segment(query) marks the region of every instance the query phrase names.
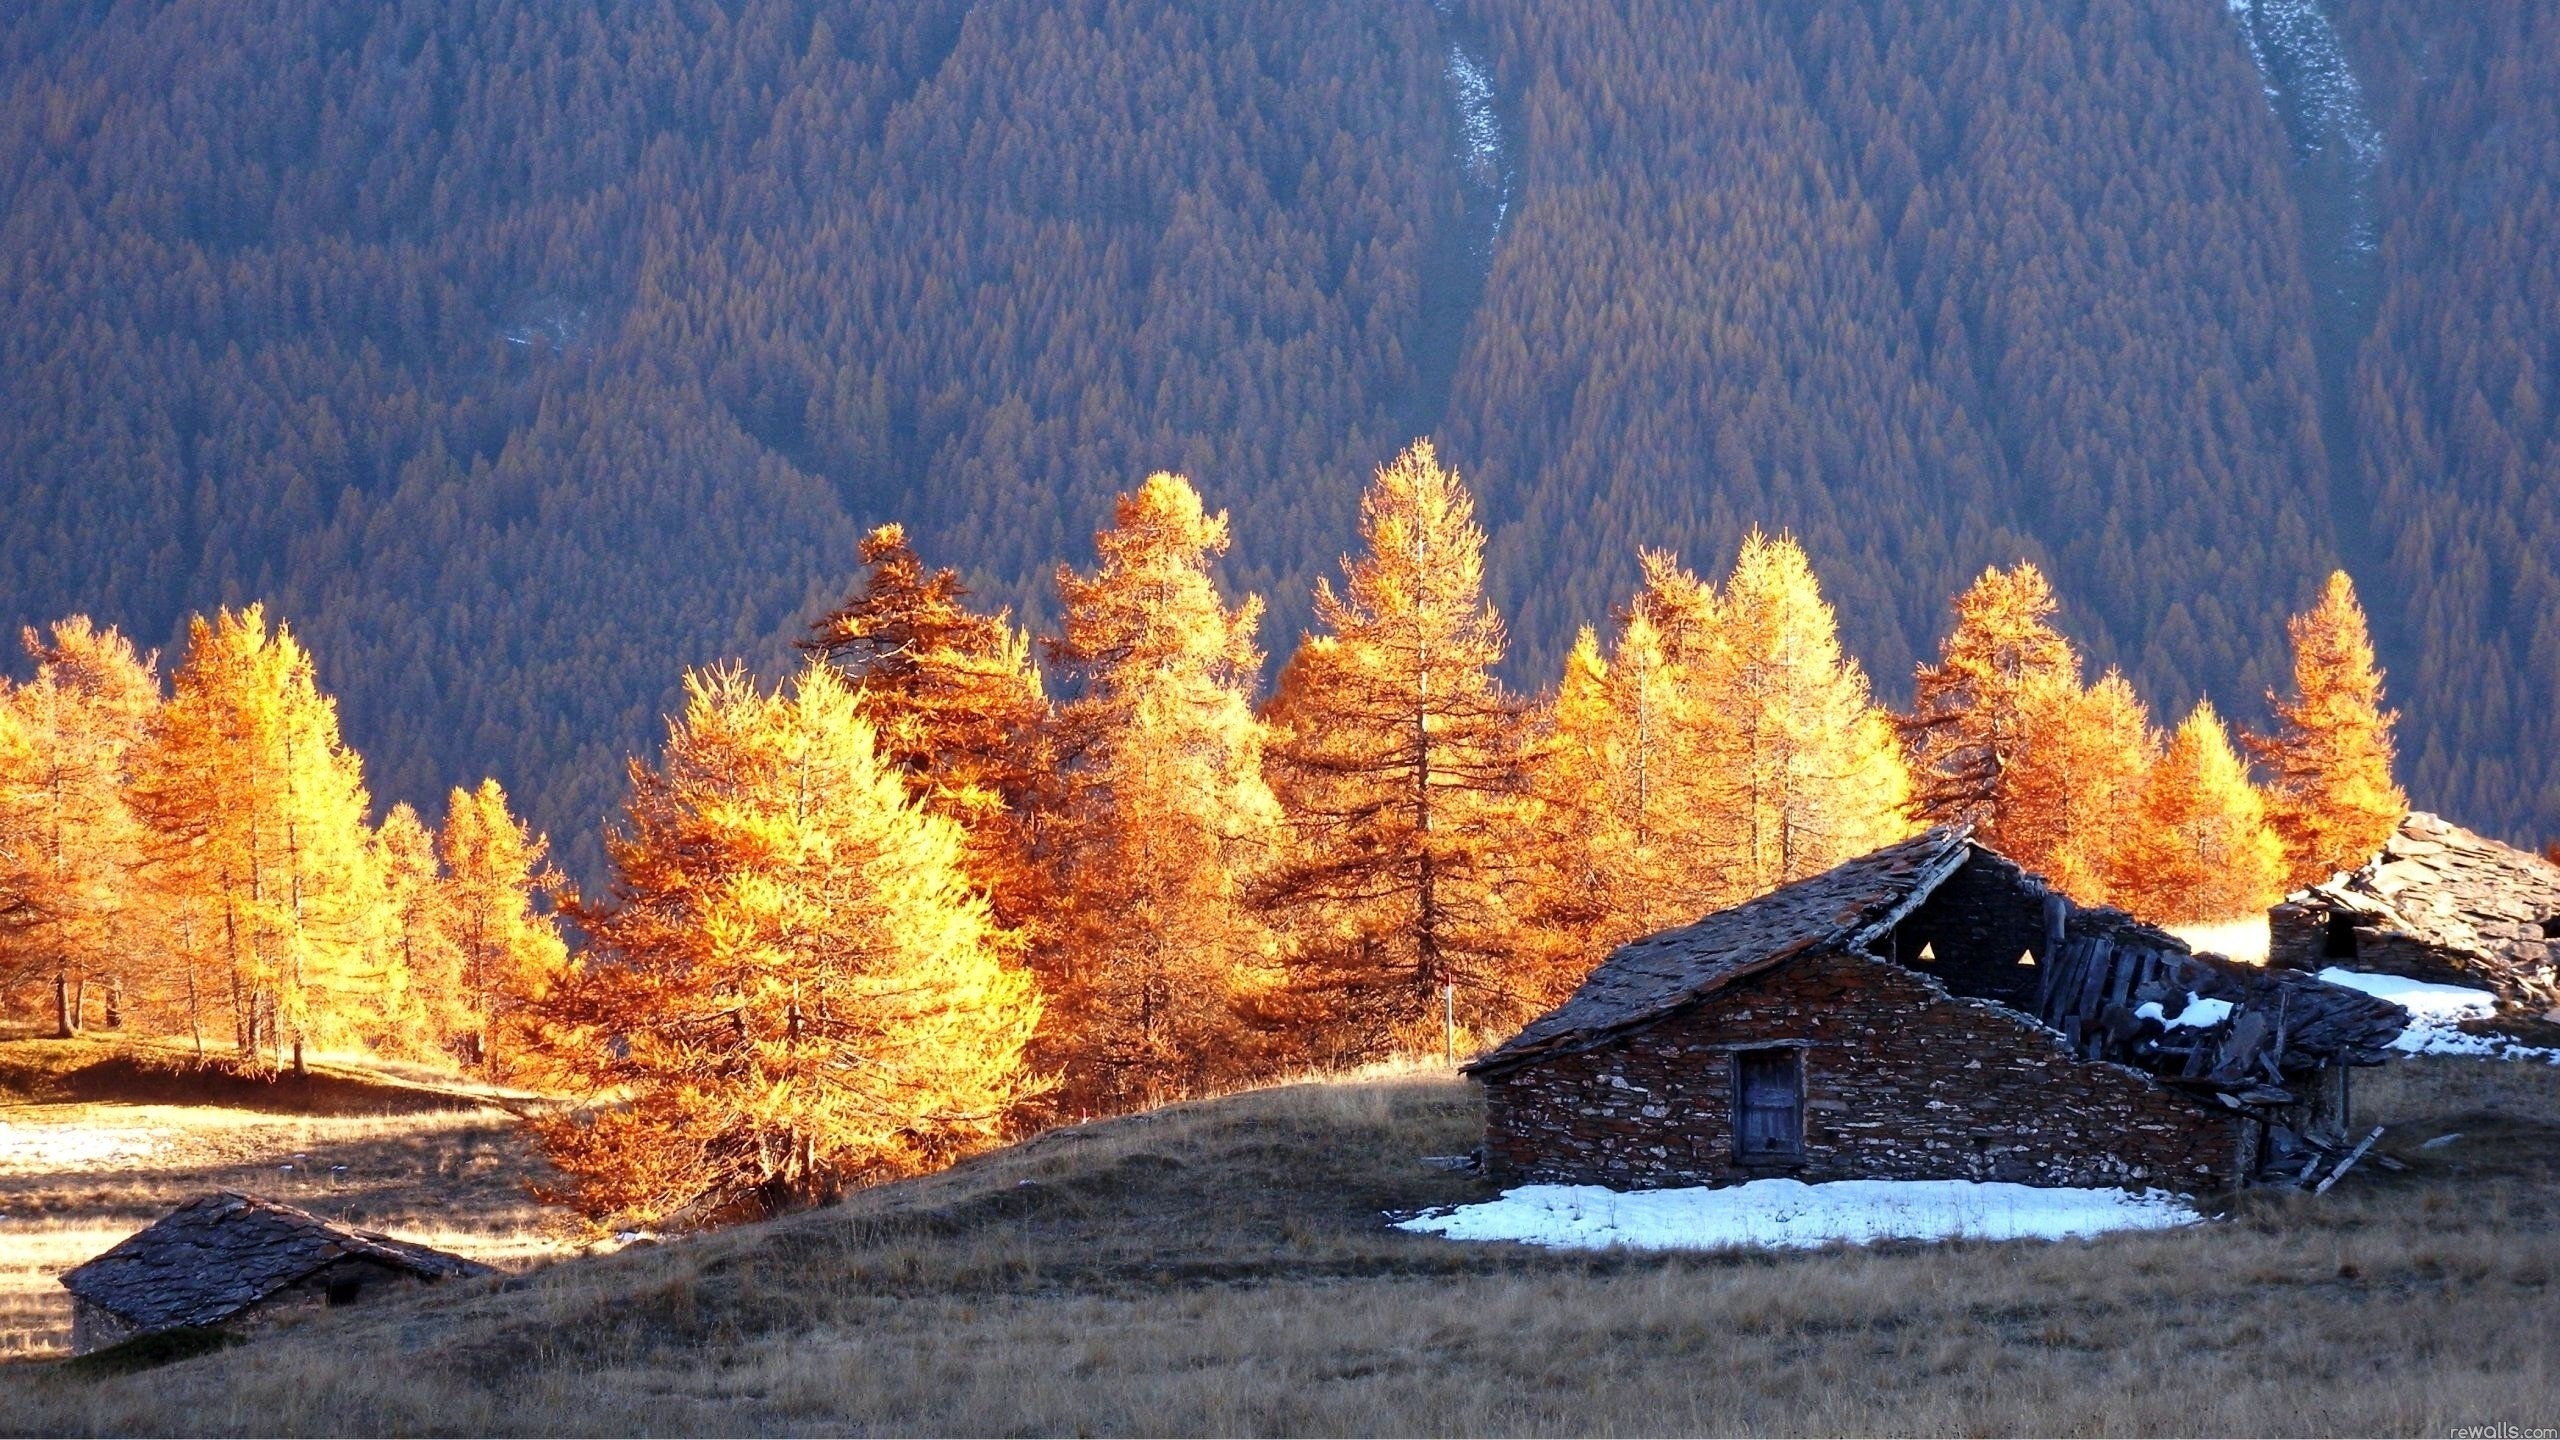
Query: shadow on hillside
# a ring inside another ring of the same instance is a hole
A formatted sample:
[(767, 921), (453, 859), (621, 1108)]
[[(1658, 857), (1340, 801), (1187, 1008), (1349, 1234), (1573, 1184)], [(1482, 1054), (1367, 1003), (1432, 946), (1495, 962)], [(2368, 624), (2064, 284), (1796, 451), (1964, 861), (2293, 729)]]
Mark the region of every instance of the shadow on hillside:
[(510, 1230), (534, 1223), (543, 1211), (526, 1193), (526, 1182), (549, 1175), (503, 1121), (399, 1134), (296, 1135), (285, 1128), (260, 1132), (254, 1143), (175, 1165), (161, 1157), (148, 1167), (110, 1172), (69, 1167), (53, 1172), (0, 1176), (0, 1211), (25, 1220), (111, 1225), (148, 1223), (184, 1201), (221, 1190), (252, 1194), (362, 1227), (401, 1232)]
[(22, 1038), (0, 1041), (0, 1101), (43, 1104), (119, 1103), (220, 1106), (259, 1113), (332, 1116), (415, 1114), (477, 1109), (499, 1102), (464, 1091), (401, 1083), (320, 1067), (302, 1075), (245, 1073), (218, 1059), (201, 1063), (186, 1055), (114, 1048), (91, 1041)]

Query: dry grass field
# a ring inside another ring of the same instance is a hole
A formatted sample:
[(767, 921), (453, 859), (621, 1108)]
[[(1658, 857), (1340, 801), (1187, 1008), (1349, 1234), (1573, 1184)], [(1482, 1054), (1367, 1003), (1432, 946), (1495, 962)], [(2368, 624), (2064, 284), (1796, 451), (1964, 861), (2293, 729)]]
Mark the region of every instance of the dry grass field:
[(2560, 1068), (2435, 1059), (2369, 1073), (2358, 1099), (2408, 1173), (2363, 1169), (2327, 1197), (2250, 1196), (2211, 1226), (2062, 1243), (1903, 1245), (1784, 1254), (1574, 1255), (1454, 1243), (1385, 1230), (1381, 1211), (1476, 1198), (1482, 1182), (1423, 1169), (1416, 1157), (1465, 1149), (1481, 1123), (1471, 1091), (1443, 1074), (1388, 1076), (1277, 1088), (1054, 1133), (925, 1180), (880, 1188), (828, 1210), (336, 1312), (230, 1351), (139, 1374), (89, 1379), (49, 1363), (0, 1368), (0, 1429), (113, 1433), (1677, 1433), (2443, 1433), (2452, 1425), (2560, 1423)]
[(215, 1189), (248, 1190), (372, 1228), (389, 1229), (510, 1269), (569, 1250), (566, 1230), (525, 1196), (536, 1165), (497, 1093), (426, 1072), (321, 1063), (305, 1081), (251, 1082), (195, 1072), (177, 1049), (0, 1036), (0, 1358), (55, 1354), (69, 1343), (70, 1307), (54, 1276), (109, 1247), (187, 1198)]

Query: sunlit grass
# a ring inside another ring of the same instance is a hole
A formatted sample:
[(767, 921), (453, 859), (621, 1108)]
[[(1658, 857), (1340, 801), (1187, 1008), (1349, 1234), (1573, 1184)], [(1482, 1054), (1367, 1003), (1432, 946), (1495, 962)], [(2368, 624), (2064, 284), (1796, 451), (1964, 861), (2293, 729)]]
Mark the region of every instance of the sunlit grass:
[[(541, 1168), (507, 1111), (479, 1101), (509, 1094), (419, 1067), (398, 1075), (353, 1057), (313, 1057), (316, 1082), (245, 1088), (216, 1076), (202, 1082), (210, 1101), (186, 1103), (188, 1047), (22, 1039), (0, 1041), (0, 1354), (52, 1354), (68, 1344), (69, 1304), (55, 1277), (113, 1245), (186, 1199), (220, 1188), (254, 1192), (364, 1227), (385, 1230), (510, 1269), (572, 1251), (576, 1237), (562, 1217), (533, 1203), (524, 1186)], [(298, 1102), (326, 1113), (293, 1113)]]
[(829, 1210), (535, 1269), (513, 1288), (483, 1281), (310, 1319), (245, 1347), (140, 1375), (85, 1382), (34, 1371), (6, 1428), (103, 1432), (1668, 1433), (2401, 1433), (2560, 1409), (2548, 1339), (2560, 1264), (2560, 1070), (2472, 1061), (2423, 1061), (2360, 1074), (2356, 1106), (2409, 1172), (2366, 1166), (2325, 1197), (2250, 1194), (2205, 1226), (2070, 1242), (1898, 1244), (1783, 1254), (1561, 1254), (1396, 1234), (1381, 1212), (1484, 1197), (1486, 1185), (1417, 1163), (1476, 1143), (1483, 1118), (1473, 1089), (1440, 1071), (1300, 1083), (1055, 1131), (934, 1176), (864, 1192)]

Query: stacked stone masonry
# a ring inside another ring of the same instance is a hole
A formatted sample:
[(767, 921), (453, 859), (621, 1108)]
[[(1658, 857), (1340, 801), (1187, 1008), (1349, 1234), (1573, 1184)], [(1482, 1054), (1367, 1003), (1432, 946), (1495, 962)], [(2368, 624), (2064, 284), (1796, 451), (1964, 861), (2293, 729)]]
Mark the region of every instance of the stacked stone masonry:
[[(2005, 1005), (1955, 996), (1937, 982), (1879, 958), (1834, 953), (1804, 957), (1595, 1047), (1487, 1076), (1489, 1169), (1504, 1182), (1596, 1183), (1622, 1189), (1730, 1183), (1781, 1174), (1811, 1182), (1844, 1179), (2001, 1179), (2039, 1185), (2149, 1185), (2189, 1192), (2218, 1187), (2244, 1143), (2239, 1120), (2173, 1093), (2130, 1067), (2076, 1060), (2053, 1033)], [(1734, 1154), (1734, 1051), (1768, 1046), (1800, 1046), (1803, 1057), (1803, 1145), (1800, 1159), (1743, 1163)]]

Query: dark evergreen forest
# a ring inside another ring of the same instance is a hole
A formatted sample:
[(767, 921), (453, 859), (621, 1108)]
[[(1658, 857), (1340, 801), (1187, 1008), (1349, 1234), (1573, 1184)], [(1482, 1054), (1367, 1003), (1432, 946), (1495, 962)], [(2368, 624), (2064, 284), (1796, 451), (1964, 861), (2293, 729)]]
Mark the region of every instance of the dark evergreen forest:
[(308, 639), (385, 802), (497, 774), (578, 870), (687, 665), (735, 655), (771, 667), (849, 580), (866, 526), (904, 519), (926, 553), (1036, 622), (1053, 610), (1052, 567), (1085, 560), (1113, 495), (1156, 468), (1184, 471), (1235, 518), (1229, 583), (1270, 598), (1265, 648), (1286, 653), (1374, 466), (1426, 431), (1480, 492), (1519, 685), (1547, 683), (1574, 631), (1631, 589), (1640, 544), (1719, 570), (1751, 524), (1801, 535), (1869, 670), (1897, 697), (1972, 572), (2026, 556), (2054, 575), (2073, 634), (2172, 714), (2206, 691), (2246, 718), (2282, 668), (2282, 622), (2342, 560), (2364, 585), (2393, 676), (2413, 800), (2526, 840), (2560, 833), (2560, 326), (2560, 11), (2521, 0), (1616, 0), (1568, 7), (1527, 0), (657, 0), (18, 0), (0, 27), (0, 616), (29, 623), (79, 609), (167, 646), (190, 609), (263, 598)]

